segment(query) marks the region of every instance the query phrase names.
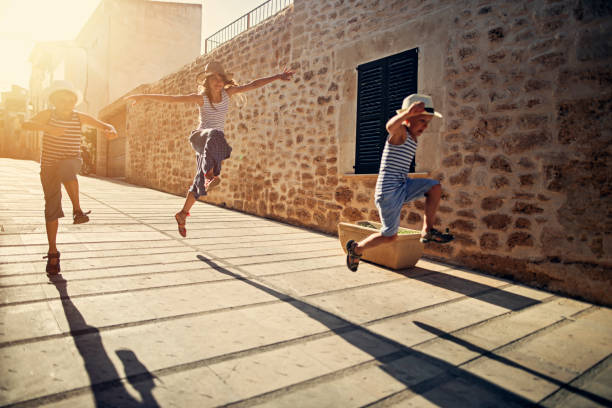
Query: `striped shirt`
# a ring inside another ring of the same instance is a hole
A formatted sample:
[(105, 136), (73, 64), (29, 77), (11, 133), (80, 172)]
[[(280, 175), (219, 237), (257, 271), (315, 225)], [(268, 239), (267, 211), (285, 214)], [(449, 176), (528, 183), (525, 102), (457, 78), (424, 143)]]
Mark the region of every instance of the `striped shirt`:
[(57, 117), (55, 111), (52, 111), (51, 116), (47, 124), (56, 127), (64, 128), (65, 132), (63, 136), (54, 136), (43, 131), (41, 159), (41, 167), (51, 166), (58, 161), (65, 159), (81, 157), (81, 124), (79, 116), (77, 112), (73, 111), (69, 120), (62, 120)]
[(380, 169), (375, 190), (375, 198), (394, 190), (403, 184), (406, 179), (409, 172), (411, 164), (416, 152), (417, 142), (412, 139), (406, 127), (407, 137), (403, 145), (394, 145), (389, 143), (387, 138), (381, 159)]
[(203, 94), (204, 103), (200, 108), (200, 124), (199, 129), (215, 129), (223, 131), (229, 106), (229, 96), (224, 88), (221, 93), (222, 95), (222, 99), (220, 103), (215, 103), (213, 107), (206, 94)]

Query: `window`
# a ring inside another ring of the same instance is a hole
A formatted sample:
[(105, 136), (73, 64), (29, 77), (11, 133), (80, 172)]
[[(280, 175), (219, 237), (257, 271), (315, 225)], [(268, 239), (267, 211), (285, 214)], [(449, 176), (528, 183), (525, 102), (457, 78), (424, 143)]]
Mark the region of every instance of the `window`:
[[(383, 149), (386, 141), (387, 133), (385, 126), (387, 121), (396, 114), (396, 110), (400, 108), (405, 97), (417, 91), (418, 47), (404, 52), (358, 66), (357, 125), (355, 167), (355, 174), (367, 174), (378, 173)], [(414, 172), (414, 160), (411, 166), (411, 172)]]

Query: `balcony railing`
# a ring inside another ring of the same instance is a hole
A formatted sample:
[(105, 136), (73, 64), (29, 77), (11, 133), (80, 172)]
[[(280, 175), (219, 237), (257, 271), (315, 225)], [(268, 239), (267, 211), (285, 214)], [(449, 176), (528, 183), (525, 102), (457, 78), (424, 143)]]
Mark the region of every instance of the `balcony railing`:
[(208, 53), (222, 44), (230, 40), (241, 33), (271, 17), (279, 12), (293, 3), (293, 0), (269, 0), (264, 3), (213, 34), (205, 40), (205, 47), (204, 54)]

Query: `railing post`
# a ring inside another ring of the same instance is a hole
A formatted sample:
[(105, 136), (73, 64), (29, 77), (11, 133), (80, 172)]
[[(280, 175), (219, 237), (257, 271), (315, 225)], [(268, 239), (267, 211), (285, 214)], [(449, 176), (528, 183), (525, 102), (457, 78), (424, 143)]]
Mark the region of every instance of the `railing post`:
[(250, 13), (248, 13), (247, 16), (247, 29), (251, 28), (250, 27)]

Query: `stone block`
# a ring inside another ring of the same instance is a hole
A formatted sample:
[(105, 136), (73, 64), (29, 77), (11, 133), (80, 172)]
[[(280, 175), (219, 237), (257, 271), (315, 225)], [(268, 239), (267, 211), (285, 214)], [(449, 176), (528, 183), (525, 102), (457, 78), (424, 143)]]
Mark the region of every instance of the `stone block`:
[(508, 237), (507, 244), (509, 248), (513, 248), (517, 246), (526, 246), (530, 247), (534, 245), (534, 240), (531, 234), (523, 232), (514, 232)]
[[(365, 251), (362, 259), (394, 269), (402, 269), (414, 267), (422, 255), (424, 246), (420, 241), (420, 234), (417, 230), (409, 234), (405, 234), (399, 233), (396, 239), (390, 243), (373, 248)], [(338, 224), (338, 234), (341, 246), (346, 254), (346, 243), (351, 239), (356, 241), (360, 241), (374, 233), (379, 232), (381, 224), (369, 221), (364, 221), (353, 224), (343, 223)], [(375, 229), (359, 224), (366, 223), (374, 225)]]
[(499, 246), (499, 238), (497, 234), (491, 233), (486, 233), (480, 236), (479, 242), (480, 248), (484, 249), (485, 250), (496, 250)]
[(496, 197), (485, 197), (481, 202), (481, 207), (483, 210), (490, 211), (498, 209), (503, 205), (504, 201), (503, 197), (498, 197), (494, 196)]
[(490, 214), (482, 218), (488, 228), (499, 230), (506, 230), (509, 224), (511, 223), (512, 219), (511, 217), (505, 214)]
[(505, 172), (510, 173), (512, 172), (512, 168), (508, 159), (502, 156), (497, 156), (492, 159), (490, 166), (491, 169), (495, 170), (499, 170)]

